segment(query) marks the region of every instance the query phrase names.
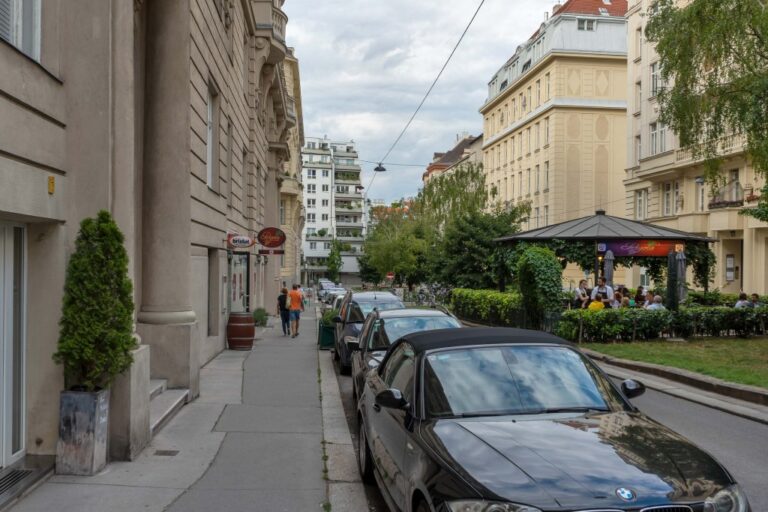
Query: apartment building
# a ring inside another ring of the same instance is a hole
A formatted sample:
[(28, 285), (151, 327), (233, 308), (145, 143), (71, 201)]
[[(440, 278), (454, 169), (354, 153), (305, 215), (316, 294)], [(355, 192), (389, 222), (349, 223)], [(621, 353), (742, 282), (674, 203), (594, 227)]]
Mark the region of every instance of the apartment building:
[(223, 1), (215, 0), (85, 0), (72, 5), (64, 0), (11, 0), (0, 3), (0, 91), (0, 306), (0, 387), (8, 399), (0, 401), (0, 470), (25, 463), (31, 457), (39, 457), (32, 467), (43, 467), (54, 453), (58, 435), (58, 391), (64, 388), (63, 370), (51, 360), (56, 348), (66, 265), (82, 219), (104, 208), (112, 213), (125, 236), (137, 309), (136, 326), (139, 343), (133, 368), (111, 388), (110, 451), (112, 458), (134, 458), (150, 440), (150, 378), (166, 380), (168, 388), (183, 389), (176, 400), (193, 400), (199, 393), (199, 368), (225, 347), (228, 313), (274, 303), (280, 275), (280, 260), (259, 254), (258, 246), (240, 250), (227, 245), (228, 234), (254, 235), (263, 227), (279, 225), (279, 178), (291, 156), (288, 144), (289, 131), (299, 123), (281, 62), (289, 54), (285, 42), (286, 17), (280, 0)]
[(366, 229), (366, 203), (361, 182), (361, 170), (354, 141), (334, 141), (328, 138), (307, 137), (303, 151), (302, 178), (304, 185), (305, 226), (303, 236), (304, 282), (315, 282), (326, 275), (327, 269), (326, 261), (331, 249), (331, 243), (335, 238), (348, 245), (348, 250), (342, 252), (341, 282), (347, 285), (360, 284), (358, 257), (361, 252)]
[(478, 164), (482, 163), (482, 157), (483, 135), (473, 136), (466, 133), (460, 136), (457, 134), (455, 146), (447, 152), (443, 153), (434, 153), (433, 161), (427, 168), (422, 177), (423, 184), (426, 185), (430, 180), (450, 172), (462, 165), (470, 163), (474, 164)]
[[(768, 224), (738, 214), (741, 209), (756, 201), (763, 182), (751, 166), (744, 152), (744, 139), (737, 135), (726, 137), (720, 142), (720, 154), (723, 158), (720, 170), (725, 183), (723, 187), (714, 190), (705, 182), (702, 162), (690, 148), (682, 148), (675, 134), (659, 120), (658, 91), (666, 86), (661, 75), (662, 63), (652, 43), (645, 40), (644, 32), (651, 0), (631, 0), (627, 14), (629, 41), (627, 96), (629, 103), (627, 114), (627, 153), (624, 216), (663, 226), (708, 236), (718, 241), (711, 246), (717, 257), (717, 268), (713, 287), (728, 292), (768, 293)], [(631, 285), (648, 284), (643, 269), (635, 269), (630, 280)]]
[(488, 98), (480, 110), (484, 119), (483, 159), (487, 187), (503, 205), (529, 201), (532, 214), (523, 229), (531, 229), (593, 214), (599, 207), (614, 215), (624, 213), (624, 194), (623, 185), (626, 136), (626, 78), (627, 56), (626, 25), (626, 0), (570, 0), (555, 6), (552, 13), (492, 78), (488, 86)]

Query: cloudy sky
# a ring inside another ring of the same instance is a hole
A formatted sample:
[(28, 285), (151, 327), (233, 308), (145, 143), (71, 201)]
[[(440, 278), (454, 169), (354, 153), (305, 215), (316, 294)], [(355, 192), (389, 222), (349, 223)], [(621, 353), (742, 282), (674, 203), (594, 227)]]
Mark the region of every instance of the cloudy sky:
[[(361, 159), (375, 161), (382, 158), (413, 112), (452, 49), (478, 5), (479, 0), (287, 0), (283, 8), (289, 17), (287, 38), (300, 62), (305, 134), (309, 136), (327, 136), (336, 140), (355, 139)], [(520, 43), (527, 39), (544, 19), (544, 15), (555, 3), (551, 0), (487, 0), (462, 44), (416, 119), (389, 158), (388, 162), (427, 165), (434, 153), (452, 148), (458, 134), (465, 132), (477, 134), (482, 130), (482, 119), (478, 111), (487, 96), (487, 83)], [(389, 171), (377, 176), (368, 197), (389, 200), (415, 195), (420, 185), (424, 167), (385, 166)], [(364, 163), (363, 185), (368, 186), (374, 164)]]

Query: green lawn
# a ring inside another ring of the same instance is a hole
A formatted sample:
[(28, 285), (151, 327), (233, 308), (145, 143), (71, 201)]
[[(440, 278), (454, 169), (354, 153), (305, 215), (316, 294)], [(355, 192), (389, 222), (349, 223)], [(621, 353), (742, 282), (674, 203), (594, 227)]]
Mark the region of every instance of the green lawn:
[(707, 375), (731, 382), (768, 388), (768, 338), (741, 339), (733, 338), (709, 338), (687, 342), (678, 342), (660, 341), (608, 344), (588, 343), (580, 346), (619, 358), (658, 364), (675, 367)]

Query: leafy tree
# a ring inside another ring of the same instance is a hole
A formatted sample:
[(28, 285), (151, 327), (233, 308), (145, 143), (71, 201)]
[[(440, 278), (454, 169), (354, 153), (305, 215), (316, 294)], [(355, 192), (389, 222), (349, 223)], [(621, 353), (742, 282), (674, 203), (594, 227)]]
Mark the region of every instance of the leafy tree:
[(414, 215), (419, 216), (426, 223), (439, 231), (443, 229), (450, 219), (460, 217), (467, 213), (475, 213), (483, 211), (489, 203), (489, 193), (486, 188), (485, 177), (482, 164), (467, 163), (459, 166), (449, 173), (442, 174), (428, 182), (421, 191), (414, 202)]
[[(746, 141), (746, 151), (755, 170), (768, 179), (768, 60), (768, 7), (765, 0), (694, 0), (681, 7), (676, 0), (655, 0), (646, 32), (647, 39), (654, 43), (663, 63), (662, 74), (668, 85), (658, 95), (661, 107), (661, 119), (679, 135), (681, 145), (706, 158), (709, 182), (716, 188), (724, 183), (719, 173), (721, 161), (718, 157), (723, 138), (735, 134), (743, 135)], [(768, 180), (766, 180), (758, 207), (745, 209), (744, 213), (768, 222)]]
[(342, 251), (348, 248), (349, 244), (345, 244), (335, 238), (331, 243), (331, 249), (326, 261), (328, 279), (337, 283), (343, 263), (341, 255)]
[(70, 258), (66, 273), (58, 349), (53, 357), (56, 362), (63, 365), (67, 386), (72, 389), (94, 391), (109, 387), (116, 377), (128, 369), (133, 361), (131, 352), (137, 344), (133, 336), (133, 314), (132, 283), (128, 276), (128, 256), (123, 244), (124, 237), (108, 211), (100, 211), (96, 218), (86, 218), (81, 223), (74, 251)]
[(362, 256), (357, 257), (360, 271), (360, 277), (363, 282), (376, 283), (381, 282), (384, 276), (370, 263), (370, 255), (363, 252)]
[(532, 246), (525, 249), (517, 264), (517, 272), (518, 284), (522, 297), (523, 307), (529, 320), (535, 327), (543, 323), (545, 313), (560, 310), (562, 268), (556, 254), (549, 248)]

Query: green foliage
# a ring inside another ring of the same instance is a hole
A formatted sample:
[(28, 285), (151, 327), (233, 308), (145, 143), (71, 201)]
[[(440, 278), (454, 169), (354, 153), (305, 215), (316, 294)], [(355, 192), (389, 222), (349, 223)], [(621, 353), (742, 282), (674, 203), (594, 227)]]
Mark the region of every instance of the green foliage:
[(321, 325), (328, 327), (336, 326), (332, 319), (339, 315), (339, 310), (335, 309), (331, 309), (322, 314), (321, 321)]
[[(689, 292), (685, 304), (689, 306), (699, 305), (704, 306), (728, 306), (733, 307), (738, 300), (738, 294), (727, 293), (723, 293), (718, 290), (707, 292)], [(768, 305), (768, 294), (759, 298), (759, 302), (764, 305)]]
[[(727, 138), (739, 133), (745, 138), (748, 156), (755, 170), (768, 177), (768, 93), (768, 17), (765, 0), (695, 0), (681, 7), (676, 0), (655, 0), (645, 35), (654, 44), (663, 64), (663, 76), (668, 86), (657, 94), (662, 108), (661, 117), (678, 135), (682, 146), (691, 148), (696, 155), (705, 157), (709, 180), (715, 190), (724, 184), (724, 178), (720, 175), (721, 161), (718, 157)], [(758, 206), (743, 211), (747, 214), (768, 222), (768, 182), (766, 182)]]
[(459, 166), (448, 174), (441, 175), (429, 181), (419, 193), (414, 205), (414, 212), (428, 225), (439, 230), (443, 229), (450, 219), (483, 211), (488, 204), (489, 195), (485, 185), (485, 177), (482, 164), (465, 163)]
[(451, 306), (455, 314), (464, 319), (493, 325), (516, 326), (522, 327), (522, 300), (520, 294), (513, 292), (500, 292), (492, 290), (485, 290), (463, 289), (458, 288), (451, 291)]
[(523, 308), (534, 326), (542, 323), (545, 313), (560, 310), (562, 267), (554, 252), (547, 248), (531, 246), (524, 250), (517, 264), (517, 272), (518, 286), (521, 292)]
[(117, 225), (107, 211), (100, 211), (96, 218), (86, 218), (81, 223), (74, 251), (70, 258), (66, 273), (58, 349), (53, 357), (56, 362), (63, 365), (67, 387), (92, 391), (109, 387), (116, 377), (132, 365), (132, 351), (137, 344), (133, 336), (133, 313), (132, 284), (128, 276), (128, 256), (123, 244), (124, 238)]
[(328, 234), (328, 230), (325, 228), (321, 228), (323, 229), (320, 229), (316, 232), (317, 236), (323, 237), (327, 235)]
[(381, 282), (384, 277), (371, 263), (369, 254), (363, 253), (362, 255), (357, 257), (359, 266), (361, 281), (365, 283), (372, 283), (377, 284)]
[(268, 320), (268, 315), (267, 311), (263, 308), (257, 308), (253, 311), (252, 315), (256, 326), (263, 327), (267, 326)]
[(331, 243), (331, 249), (326, 261), (327, 271), (327, 277), (332, 281), (336, 282), (338, 281), (343, 262), (342, 261), (341, 253), (344, 248), (345, 244), (334, 238)]
[(729, 336), (734, 335), (742, 337), (752, 334), (765, 334), (768, 326), (768, 307), (758, 308), (708, 307), (687, 307), (678, 311), (660, 310), (650, 311), (642, 309), (608, 309), (596, 311), (584, 310), (569, 310), (564, 313), (556, 330), (556, 334), (572, 341), (578, 341), (580, 331), (582, 341), (591, 342), (627, 341), (655, 339), (667, 334), (686, 338), (696, 336)]

